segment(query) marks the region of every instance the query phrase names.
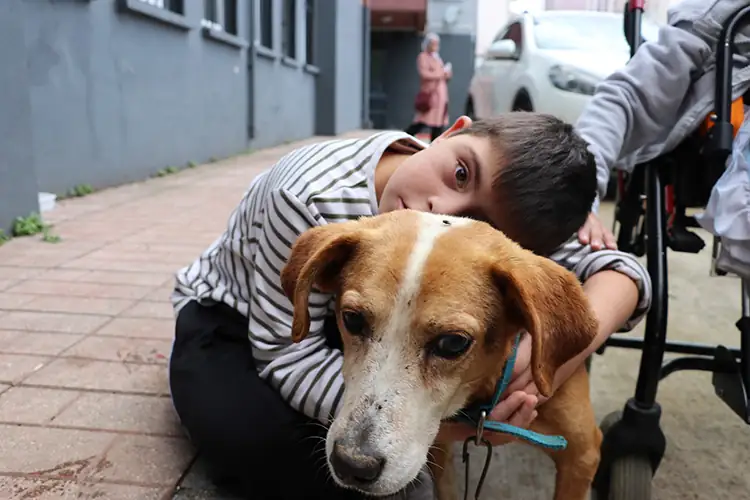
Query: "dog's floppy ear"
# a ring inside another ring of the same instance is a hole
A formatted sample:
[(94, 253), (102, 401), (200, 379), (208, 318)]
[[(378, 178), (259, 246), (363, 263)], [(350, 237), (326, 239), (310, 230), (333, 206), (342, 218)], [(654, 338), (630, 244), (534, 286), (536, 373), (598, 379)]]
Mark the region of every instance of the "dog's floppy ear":
[(326, 294), (334, 291), (339, 273), (342, 267), (352, 254), (361, 240), (362, 232), (351, 227), (349, 223), (336, 223), (310, 229), (302, 233), (293, 245), (290, 256), (281, 272), (281, 284), (285, 294), (293, 304), (292, 340), (298, 342), (305, 338), (309, 332), (310, 320), (308, 305), (309, 297), (313, 286)]
[(508, 261), (496, 263), (493, 268), (493, 278), (503, 298), (506, 320), (526, 330), (532, 337), (531, 368), (535, 384), (542, 395), (548, 398), (551, 394), (554, 375), (561, 366), (587, 348), (597, 335), (598, 323), (590, 309), (588, 301), (579, 282), (573, 274), (554, 262), (545, 258), (530, 254), (526, 257), (515, 259), (512, 265), (508, 265)]

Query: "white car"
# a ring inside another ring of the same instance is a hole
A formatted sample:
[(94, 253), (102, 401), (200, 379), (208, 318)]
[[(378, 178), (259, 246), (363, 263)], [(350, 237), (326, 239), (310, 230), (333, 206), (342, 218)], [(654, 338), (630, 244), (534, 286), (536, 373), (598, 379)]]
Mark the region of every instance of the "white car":
[[(498, 34), (476, 67), (470, 86), (466, 106), (466, 114), (475, 118), (488, 118), (504, 112), (520, 110), (549, 113), (573, 125), (592, 94), (597, 83), (616, 70), (626, 64), (629, 58), (629, 47), (625, 38), (622, 14), (592, 11), (574, 11), (552, 10), (534, 14), (526, 13), (514, 16)], [(645, 40), (656, 39), (659, 27), (644, 18), (642, 24), (642, 36)]]

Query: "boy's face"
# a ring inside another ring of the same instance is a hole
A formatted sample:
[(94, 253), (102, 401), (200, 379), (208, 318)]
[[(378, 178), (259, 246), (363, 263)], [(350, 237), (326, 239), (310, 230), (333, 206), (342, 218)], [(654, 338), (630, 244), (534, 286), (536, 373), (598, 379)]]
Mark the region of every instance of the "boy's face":
[(414, 154), (400, 163), (385, 184), (379, 202), (380, 213), (405, 208), (440, 214), (469, 217), (487, 222), (499, 228), (501, 210), (492, 192), (492, 182), (497, 162), (488, 139), (467, 135), (446, 137), (453, 132), (471, 125), (471, 120), (466, 117), (460, 117), (455, 124), (424, 150)]

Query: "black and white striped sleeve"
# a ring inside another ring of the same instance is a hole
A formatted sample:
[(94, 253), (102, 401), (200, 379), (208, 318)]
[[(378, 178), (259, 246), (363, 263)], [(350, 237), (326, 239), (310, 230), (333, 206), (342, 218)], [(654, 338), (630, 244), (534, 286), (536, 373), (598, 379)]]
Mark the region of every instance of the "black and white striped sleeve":
[(652, 299), (652, 288), (650, 276), (642, 264), (632, 255), (621, 251), (604, 249), (594, 250), (591, 246), (581, 244), (575, 235), (549, 257), (567, 269), (575, 273), (581, 282), (585, 282), (589, 278), (596, 273), (607, 270), (617, 271), (631, 278), (638, 287), (639, 298), (636, 309), (620, 331), (628, 331), (634, 328), (643, 318), (650, 308)]
[(323, 324), (333, 297), (313, 290), (310, 295), (309, 306), (311, 322), (309, 335), (299, 343), (292, 343), (291, 328), (293, 317), (293, 305), (283, 292), (280, 282), (280, 272), (290, 255), (292, 244), (303, 231), (318, 224), (314, 206), (308, 207), (288, 191), (279, 189), (271, 192), (266, 202), (262, 222), (263, 237), (259, 238), (252, 278), (253, 287), (249, 318), (249, 335), (260, 376), (273, 386), (292, 407), (310, 417), (325, 423), (335, 414), (343, 393), (343, 378), (341, 374), (342, 352), (327, 346), (323, 332)]

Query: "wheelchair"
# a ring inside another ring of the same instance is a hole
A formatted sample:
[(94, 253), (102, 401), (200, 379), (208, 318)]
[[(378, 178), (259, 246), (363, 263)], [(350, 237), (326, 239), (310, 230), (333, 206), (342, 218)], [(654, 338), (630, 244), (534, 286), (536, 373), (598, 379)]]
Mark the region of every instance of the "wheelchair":
[[(741, 280), (741, 317), (736, 323), (740, 336), (740, 348), (667, 341), (668, 302), (667, 251), (697, 253), (705, 247), (705, 242), (689, 228), (698, 227), (695, 219), (686, 215), (686, 208), (705, 208), (713, 186), (724, 171), (727, 158), (731, 154), (734, 132), (731, 112), (733, 108), (731, 89), (733, 41), (739, 28), (750, 22), (750, 4), (733, 13), (723, 27), (717, 47), (715, 105), (710, 127), (696, 132), (670, 153), (635, 167), (630, 175), (619, 171), (615, 221), (620, 227), (616, 233), (619, 249), (640, 256), (645, 255), (653, 289), (653, 302), (646, 319), (644, 339), (611, 337), (598, 354), (610, 347), (637, 349), (642, 351), (635, 393), (625, 404), (622, 410), (609, 415), (600, 423), (603, 434), (601, 462), (592, 488), (598, 500), (649, 500), (651, 496), (651, 481), (665, 453), (666, 441), (660, 425), (661, 408), (656, 398), (659, 382), (672, 373), (683, 370), (711, 371), (715, 393), (746, 423), (750, 424), (750, 406), (747, 401), (750, 388), (750, 280)], [(625, 6), (625, 35), (630, 45), (632, 58), (641, 42), (640, 25), (644, 0), (629, 0)], [(711, 275), (723, 275), (715, 266), (720, 243), (714, 236)], [(683, 355), (664, 363), (665, 353)]]

